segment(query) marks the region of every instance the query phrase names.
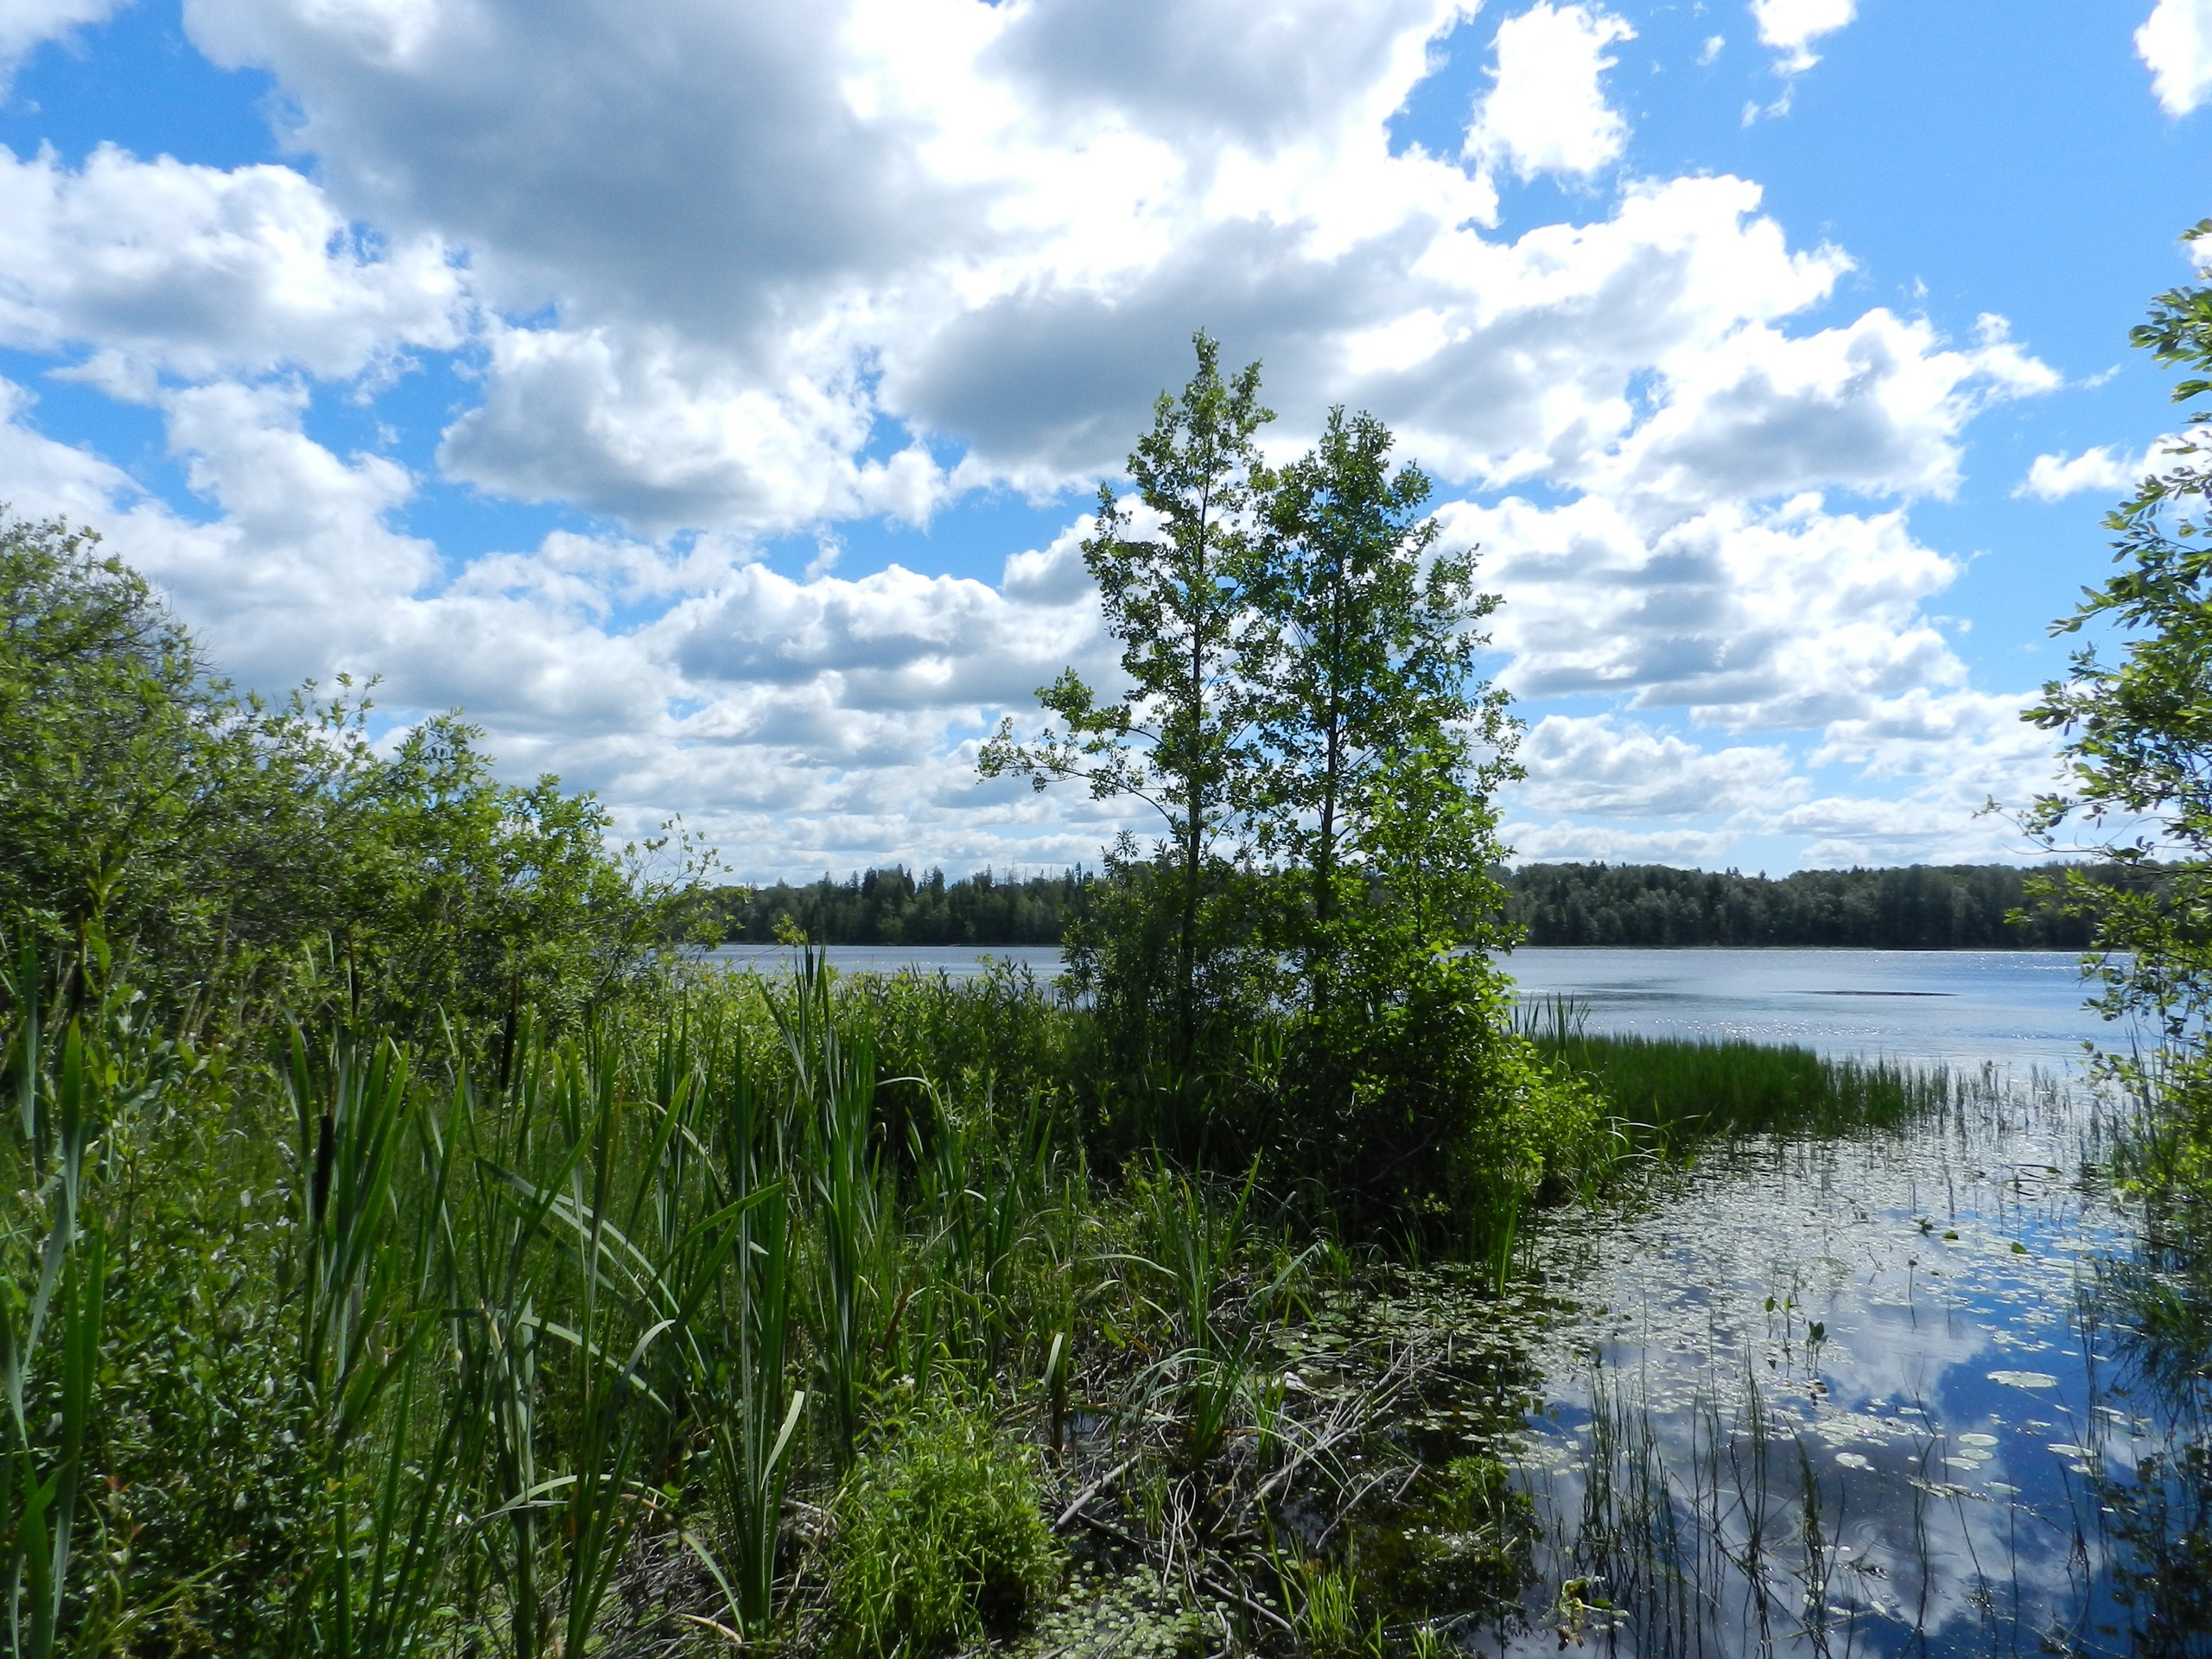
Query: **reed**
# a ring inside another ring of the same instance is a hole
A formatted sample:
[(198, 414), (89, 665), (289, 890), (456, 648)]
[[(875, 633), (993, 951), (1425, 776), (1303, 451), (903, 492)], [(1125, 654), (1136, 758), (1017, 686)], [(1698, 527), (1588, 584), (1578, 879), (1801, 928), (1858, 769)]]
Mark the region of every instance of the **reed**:
[[(26, 1299), (11, 1279), (0, 1309), (0, 1378), (7, 1395), (0, 1504), (0, 1566), (6, 1573), (10, 1642), (16, 1655), (41, 1659), (57, 1651), (94, 1403), (105, 1287), (105, 1233), (98, 1205), (87, 1204), (87, 1156), (105, 1100), (98, 1060), (73, 1020), (64, 1030), (49, 1071), (34, 1012), (19, 1032), (16, 1151), (35, 1184), (34, 1226), (10, 1242), (35, 1262), (35, 1287)], [(36, 1408), (48, 1394), (55, 1408), (42, 1424)]]
[(1520, 1012), (1519, 1027), (1548, 1058), (1590, 1080), (1607, 1099), (1624, 1141), (1614, 1156), (1643, 1147), (1666, 1151), (1693, 1147), (1702, 1141), (1779, 1133), (1834, 1134), (1862, 1128), (1896, 1128), (1952, 1100), (1961, 1087), (1942, 1067), (1916, 1067), (1887, 1060), (1826, 1057), (1802, 1047), (1732, 1040), (1684, 1039), (1591, 1033), (1586, 1008), (1570, 998), (1554, 996)]

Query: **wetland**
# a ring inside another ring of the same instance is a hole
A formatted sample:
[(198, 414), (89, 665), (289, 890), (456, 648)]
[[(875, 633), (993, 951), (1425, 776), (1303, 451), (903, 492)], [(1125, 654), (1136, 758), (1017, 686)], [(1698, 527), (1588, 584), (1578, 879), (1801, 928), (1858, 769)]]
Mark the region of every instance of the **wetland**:
[[(1728, 1039), (1779, 1023), (1834, 1056), (1863, 1052), (1870, 1033), (1918, 1071), (1917, 1098), (1872, 1121), (1717, 1136), (1586, 1203), (1568, 1202), (1532, 1217), (1505, 1275), (1459, 1263), (1397, 1268), (1338, 1294), (1306, 1337), (1306, 1375), (1350, 1353), (1424, 1354), (1370, 1460), (1421, 1466), (1404, 1491), (1447, 1495), (1452, 1467), (1502, 1465), (1518, 1508), (1492, 1528), (1491, 1604), (1453, 1605), (1453, 1558), (1479, 1554), (1448, 1500), (1383, 1504), (1351, 1529), (1346, 1553), (1413, 1643), (1432, 1630), (1464, 1650), (1528, 1655), (1578, 1646), (1630, 1654), (2204, 1653), (2212, 1639), (2206, 1473), (2209, 1384), (2198, 1260), (2158, 1236), (2141, 1196), (2113, 1177), (2133, 1114), (2078, 1063), (2083, 1037), (2111, 1035), (2081, 1009), (2072, 963), (2005, 952), (1961, 961), (1885, 953), (1555, 951), (1522, 982), (1580, 996), (1586, 1029)], [(1878, 1033), (1859, 1006), (1822, 1026), (1813, 999), (1838, 989), (1903, 994)], [(1497, 1543), (1517, 1530), (1522, 1551), (1510, 1593), (1496, 1577)]]

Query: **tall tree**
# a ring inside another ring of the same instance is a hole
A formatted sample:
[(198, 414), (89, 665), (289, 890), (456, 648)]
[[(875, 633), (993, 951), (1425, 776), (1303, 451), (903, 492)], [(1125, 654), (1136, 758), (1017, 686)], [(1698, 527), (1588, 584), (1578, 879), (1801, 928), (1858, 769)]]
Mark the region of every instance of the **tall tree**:
[(1094, 799), (1132, 798), (1152, 805), (1163, 818), (1174, 924), (1172, 1056), (1178, 1071), (1188, 1070), (1197, 1052), (1205, 902), (1238, 823), (1237, 779), (1254, 713), (1237, 671), (1255, 620), (1249, 594), (1261, 538), (1255, 509), (1268, 484), (1254, 435), (1274, 415), (1260, 404), (1258, 363), (1224, 380), (1217, 342), (1202, 331), (1193, 336), (1198, 366), (1180, 395), (1160, 394), (1152, 427), (1127, 461), (1143, 518), (1109, 485), (1102, 486), (1092, 535), (1082, 545), (1129, 690), (1105, 702), (1071, 668), (1037, 695), (1058, 726), (1026, 742), (1017, 740), (1009, 717), (979, 756), (982, 776), (1026, 775), (1039, 791), (1058, 779), (1084, 783)]
[(1329, 942), (1344, 899), (1344, 884), (1368, 879), (1345, 868), (1345, 849), (1361, 846), (1360, 814), (1382, 778), (1412, 767), (1439, 768), (1481, 798), (1510, 775), (1513, 733), (1503, 694), (1473, 678), (1480, 624), (1499, 601), (1474, 590), (1474, 551), (1435, 552), (1440, 526), (1424, 512), (1433, 485), (1417, 465), (1389, 466), (1394, 436), (1380, 419), (1332, 409), (1319, 445), (1277, 474), (1268, 498), (1264, 556), (1256, 589), (1266, 628), (1255, 633), (1246, 673), (1256, 690), (1258, 728), (1268, 763), (1255, 779), (1261, 791), (1255, 814), (1262, 849), (1285, 862), (1306, 887), (1303, 942), (1310, 997), (1325, 1003), (1334, 953)]
[(1490, 955), (1508, 942), (1493, 789), (1520, 772), (1511, 759), (1518, 730), (1502, 693), (1475, 677), (1481, 623), (1499, 601), (1474, 589), (1474, 553), (1439, 551), (1440, 525), (1425, 513), (1431, 482), (1415, 465), (1391, 467), (1392, 434), (1379, 419), (1332, 409), (1318, 446), (1274, 479), (1257, 604), (1265, 620), (1247, 659), (1264, 763), (1249, 772), (1262, 852), (1285, 869), (1289, 930), (1303, 967), (1289, 1086), (1306, 1166), (1321, 1170), (1339, 1212), (1357, 1223), (1423, 1213), (1450, 1184), (1452, 1167), (1497, 1116), (1510, 989)]

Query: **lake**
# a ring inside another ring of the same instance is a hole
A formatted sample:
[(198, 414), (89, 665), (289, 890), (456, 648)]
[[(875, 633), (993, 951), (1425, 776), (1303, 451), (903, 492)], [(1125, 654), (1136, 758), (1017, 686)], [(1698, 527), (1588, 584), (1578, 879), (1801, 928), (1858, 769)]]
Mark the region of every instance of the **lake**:
[[(1926, 952), (1810, 949), (1696, 949), (1523, 948), (1503, 961), (1526, 1001), (1569, 995), (1587, 1008), (1592, 1031), (1798, 1044), (1831, 1053), (1875, 1054), (1974, 1071), (1987, 1060), (2019, 1070), (2066, 1068), (2080, 1058), (2084, 1039), (2125, 1047), (2128, 1034), (2085, 1009), (2075, 956), (2044, 951)], [(984, 972), (992, 960), (1008, 961), (1048, 980), (1061, 970), (1061, 952), (1051, 946), (963, 947), (830, 946), (827, 958), (844, 971), (891, 973), (908, 969), (966, 978)], [(737, 945), (712, 953), (714, 961), (770, 973), (788, 972), (797, 953), (774, 945)]]

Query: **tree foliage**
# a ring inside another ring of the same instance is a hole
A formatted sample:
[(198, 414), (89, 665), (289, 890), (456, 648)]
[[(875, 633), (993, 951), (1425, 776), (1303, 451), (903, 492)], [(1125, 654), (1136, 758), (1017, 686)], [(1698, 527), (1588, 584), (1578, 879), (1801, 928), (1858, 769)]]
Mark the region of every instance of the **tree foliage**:
[(366, 704), (345, 684), (326, 699), (311, 685), (272, 703), (214, 677), (199, 645), (138, 575), (80, 528), (0, 521), (0, 924), (125, 973), (142, 991), (202, 1014), (318, 995), (407, 1033), (426, 1033), (442, 1018), (486, 1023), (525, 1003), (559, 1021), (612, 991), (658, 944), (669, 908), (697, 871), (696, 850), (679, 842), (671, 871), (657, 878), (645, 867), (666, 843), (610, 854), (605, 810), (547, 776), (523, 787), (499, 782), (476, 728), (454, 715), (425, 719), (385, 756), (368, 741)]
[[(2184, 855), (2160, 883), (2107, 887), (2073, 874), (2063, 889), (2069, 905), (2094, 920), (2110, 1007), (2153, 1012), (2177, 1042), (2200, 1030), (2212, 995), (2212, 893), (2204, 858), (2212, 849), (2212, 541), (2204, 507), (2212, 486), (2212, 453), (2193, 435), (2166, 446), (2167, 471), (2151, 475), (2107, 518), (2120, 569), (2052, 626), (2054, 632), (2080, 634), (2094, 623), (2124, 641), (2114, 661), (2089, 642), (2072, 654), (2068, 677), (2050, 682), (2024, 718), (2063, 737), (2063, 787), (2035, 801), (2027, 826), (2050, 846), (2070, 823), (2097, 837), (2100, 853), (2124, 868), (2144, 866), (2174, 850)], [(2130, 339), (2163, 365), (2212, 372), (2212, 288), (2194, 285), (2162, 293)], [(2212, 389), (2212, 381), (2190, 375), (2174, 387), (2174, 400), (2190, 403)], [(2190, 241), (2212, 233), (2209, 220), (2187, 233)], [(2191, 411), (2183, 423), (2200, 428), (2207, 415)]]
[[(1082, 782), (1094, 799), (1142, 801), (1160, 813), (1165, 831), (1157, 869), (1138, 874), (1135, 843), (1109, 854), (1109, 867), (1144, 890), (1146, 925), (1093, 929), (1073, 941), (1086, 971), (1093, 971), (1108, 1010), (1148, 1007), (1165, 990), (1165, 1062), (1179, 1076), (1191, 1073), (1212, 1028), (1250, 998), (1251, 939), (1240, 904), (1241, 810), (1254, 712), (1243, 667), (1261, 621), (1251, 603), (1268, 480), (1254, 439), (1274, 415), (1259, 403), (1259, 365), (1224, 379), (1217, 343), (1202, 331), (1193, 337), (1198, 366), (1180, 395), (1160, 394), (1151, 431), (1141, 437), (1127, 462), (1142, 516), (1109, 484), (1102, 486), (1092, 533), (1082, 547), (1128, 689), (1105, 700), (1071, 669), (1037, 695), (1058, 726), (1028, 743), (1016, 741), (1010, 718), (980, 755), (982, 776), (1027, 775), (1039, 790), (1058, 779)], [(1133, 1038), (1150, 1022), (1134, 1019), (1120, 1025)], [(1156, 897), (1172, 925), (1158, 925)]]
[(1109, 489), (1085, 553), (1131, 690), (1104, 702), (1071, 670), (1038, 696), (1057, 724), (1023, 744), (1008, 721), (982, 753), (983, 774), (1083, 782), (1095, 798), (1150, 802), (1165, 830), (1150, 855), (1125, 835), (1069, 940), (1073, 979), (1097, 1008), (1106, 1074), (1125, 1078), (1141, 1119), (1139, 1138), (1216, 1161), (1272, 1154), (1357, 1224), (1444, 1211), (1453, 1184), (1478, 1141), (1522, 1103), (1548, 1101), (1542, 1076), (1510, 1033), (1510, 989), (1491, 956), (1509, 941), (1492, 790), (1513, 775), (1516, 728), (1502, 695), (1476, 677), (1482, 622), (1497, 601), (1475, 591), (1473, 551), (1443, 549), (1421, 469), (1392, 463), (1392, 434), (1373, 416), (1331, 410), (1316, 448), (1277, 470), (1263, 464), (1253, 444), (1261, 421), (1257, 365), (1224, 382), (1214, 341), (1197, 336), (1198, 371), (1179, 397), (1163, 395), (1128, 466), (1158, 531), (1148, 536)]
[[(2033, 871), (2012, 865), (1931, 866), (1799, 871), (1778, 879), (1732, 870), (1707, 871), (1656, 865), (1526, 864), (1505, 877), (1509, 916), (1531, 945), (1643, 947), (1743, 946), (1850, 947), (1908, 950), (2083, 949), (2092, 941), (2089, 925), (2030, 892), (2038, 879)], [(2156, 867), (2082, 866), (2082, 879), (2103, 885), (2156, 885), (2163, 877)]]
[(918, 875), (897, 865), (855, 872), (841, 882), (826, 874), (814, 882), (796, 886), (782, 880), (756, 887), (725, 886), (701, 893), (693, 910), (725, 939), (767, 944), (778, 940), (780, 930), (797, 929), (815, 944), (907, 945), (1056, 945), (1067, 925), (1086, 906), (1093, 876), (1081, 868), (1027, 877), (986, 869), (951, 880), (939, 868)]
[[(2198, 408), (2182, 416), (2185, 435), (2165, 445), (2166, 470), (2151, 475), (2107, 518), (2119, 569), (2054, 625), (2054, 632), (2080, 634), (2094, 624), (2122, 642), (2111, 659), (2092, 641), (2074, 652), (2067, 677), (2049, 683), (2024, 718), (2062, 736), (2063, 787), (2035, 801), (2026, 825), (2050, 846), (2074, 825), (2094, 837), (2101, 855), (2130, 870), (2164, 861), (2159, 880), (2105, 886), (2070, 872), (2052, 895), (2096, 930), (2090, 964), (2102, 982), (2106, 1013), (2147, 1016), (2164, 1038), (2157, 1078), (2166, 1097), (2199, 1121), (2202, 1145), (2212, 1148), (2212, 1058), (2206, 1053), (2207, 1014), (2212, 1013), (2212, 451), (2204, 435), (2212, 410)], [(2130, 340), (2162, 365), (2186, 371), (2171, 392), (2174, 402), (2193, 404), (2212, 387), (2212, 286), (2183, 285), (2159, 295)], [(2212, 219), (2185, 233), (2190, 243), (2212, 235)], [(2145, 1080), (2133, 1059), (2114, 1060), (2121, 1072)]]

